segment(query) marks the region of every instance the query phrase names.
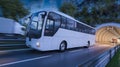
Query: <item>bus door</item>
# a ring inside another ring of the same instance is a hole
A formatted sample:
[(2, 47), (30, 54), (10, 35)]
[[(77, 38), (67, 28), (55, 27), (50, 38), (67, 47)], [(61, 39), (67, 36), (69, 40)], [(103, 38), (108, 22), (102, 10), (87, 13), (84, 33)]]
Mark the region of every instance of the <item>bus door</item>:
[[(58, 30), (60, 26), (61, 19), (60, 15), (56, 14), (57, 13), (50, 12), (46, 21), (45, 29), (44, 34), (46, 40), (47, 38), (47, 43), (52, 47), (50, 48), (54, 48), (56, 46), (57, 48), (57, 45), (54, 44), (57, 44), (58, 38), (59, 37), (54, 36)], [(52, 46), (50, 45), (54, 45), (54, 47)]]
[(44, 42), (46, 45), (46, 47), (49, 47), (49, 49), (52, 43), (52, 37), (54, 34), (54, 21), (49, 19), (47, 19), (46, 22), (44, 33)]

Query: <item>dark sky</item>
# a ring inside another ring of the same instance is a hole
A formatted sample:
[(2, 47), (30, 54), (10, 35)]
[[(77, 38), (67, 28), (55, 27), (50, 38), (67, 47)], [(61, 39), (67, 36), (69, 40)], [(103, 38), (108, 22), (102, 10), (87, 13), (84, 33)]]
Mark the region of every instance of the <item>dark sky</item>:
[(63, 0), (20, 0), (24, 5), (26, 8), (30, 10), (30, 12), (40, 11), (38, 10), (42, 9), (46, 9), (50, 8), (55, 9), (57, 10), (61, 5)]

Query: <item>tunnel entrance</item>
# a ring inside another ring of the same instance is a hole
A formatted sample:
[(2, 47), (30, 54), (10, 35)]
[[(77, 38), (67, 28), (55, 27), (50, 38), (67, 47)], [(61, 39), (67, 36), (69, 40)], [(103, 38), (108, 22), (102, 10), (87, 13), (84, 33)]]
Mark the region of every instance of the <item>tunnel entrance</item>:
[(96, 28), (96, 40), (95, 38), (96, 43), (105, 44), (120, 44), (120, 24), (116, 23), (105, 23), (107, 24), (103, 24), (97, 27)]

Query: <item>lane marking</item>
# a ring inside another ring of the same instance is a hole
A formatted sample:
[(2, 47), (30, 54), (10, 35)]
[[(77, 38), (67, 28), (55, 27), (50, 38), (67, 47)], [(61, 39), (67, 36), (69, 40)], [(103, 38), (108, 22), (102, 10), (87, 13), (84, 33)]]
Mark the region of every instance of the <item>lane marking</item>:
[(0, 52), (10, 52), (19, 51), (23, 51), (32, 50), (34, 49), (28, 48), (26, 49), (17, 49), (13, 50), (15, 49), (11, 50), (1, 50)]
[(53, 55), (48, 55), (46, 56), (45, 56), (34, 58), (24, 60), (12, 62), (3, 64), (0, 64), (0, 66), (6, 66), (14, 64), (26, 62), (36, 60), (45, 58), (50, 57)]

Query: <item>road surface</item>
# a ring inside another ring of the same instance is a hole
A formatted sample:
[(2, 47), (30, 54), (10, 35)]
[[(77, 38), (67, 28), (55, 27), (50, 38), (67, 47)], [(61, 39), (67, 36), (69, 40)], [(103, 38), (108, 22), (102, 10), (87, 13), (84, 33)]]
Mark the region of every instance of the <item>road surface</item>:
[(82, 64), (89, 60), (93, 59), (97, 56), (109, 49), (113, 47), (114, 46), (104, 45), (95, 45), (89, 48), (83, 48), (71, 49), (64, 52), (53, 51), (45, 52), (37, 51), (33, 50), (21, 51), (13, 51), (9, 52), (5, 51), (6, 52), (0, 52), (0, 67), (78, 67), (78, 65)]

